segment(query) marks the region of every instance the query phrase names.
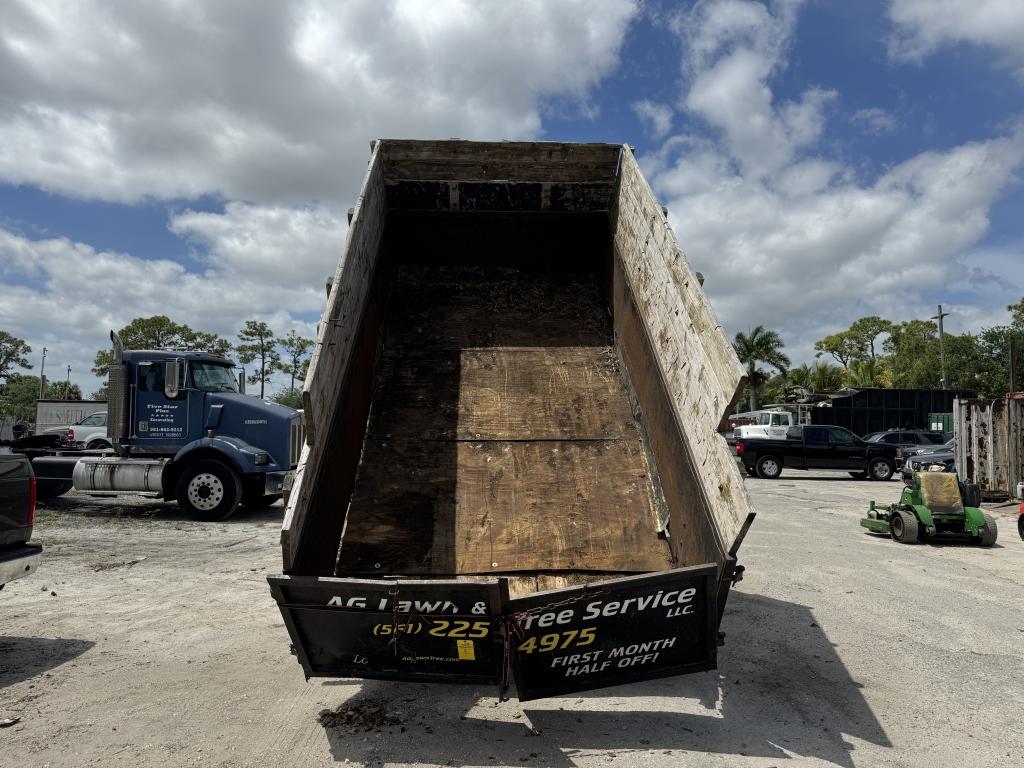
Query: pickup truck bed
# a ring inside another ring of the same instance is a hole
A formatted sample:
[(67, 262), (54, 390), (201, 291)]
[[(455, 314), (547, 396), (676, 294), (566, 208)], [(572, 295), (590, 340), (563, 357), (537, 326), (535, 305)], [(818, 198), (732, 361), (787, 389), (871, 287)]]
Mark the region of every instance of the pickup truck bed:
[(512, 269), (465, 267), (402, 267), (397, 272), (382, 329), (383, 349), (366, 435), (336, 567), (337, 575), (369, 575), (375, 572), (442, 575), (514, 574), (525, 571), (650, 572), (675, 564), (665, 538), (658, 536), (657, 485), (630, 402), (629, 384), (615, 350), (610, 318), (595, 274), (553, 275)]

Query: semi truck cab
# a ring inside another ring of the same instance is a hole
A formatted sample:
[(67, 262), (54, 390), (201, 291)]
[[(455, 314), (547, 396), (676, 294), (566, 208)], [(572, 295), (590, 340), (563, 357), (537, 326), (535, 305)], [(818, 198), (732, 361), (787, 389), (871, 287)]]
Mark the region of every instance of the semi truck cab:
[(107, 435), (115, 455), (70, 456), (66, 454), (33, 459), (35, 467), (43, 467), (43, 476), (66, 474), (70, 465), (74, 489), (97, 493), (150, 493), (176, 501), (194, 520), (224, 520), (240, 506), (264, 506), (279, 499), (296, 467), (304, 439), (302, 414), (285, 406), (265, 402), (244, 393), (244, 375), (231, 360), (205, 353), (158, 350), (125, 350), (119, 336), (111, 332), (114, 354), (108, 388)]

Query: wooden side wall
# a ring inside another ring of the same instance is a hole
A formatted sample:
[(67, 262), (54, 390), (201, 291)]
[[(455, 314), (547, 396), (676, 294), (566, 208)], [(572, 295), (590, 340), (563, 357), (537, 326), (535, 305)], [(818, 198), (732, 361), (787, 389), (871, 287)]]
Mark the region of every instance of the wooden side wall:
[[(343, 394), (349, 388), (353, 357), (360, 346), (360, 334), (370, 297), (386, 220), (386, 200), (380, 142), (376, 142), (349, 228), (345, 248), (335, 273), (325, 312), (322, 318), (303, 393), (307, 445), (303, 449), (286, 510), (281, 539), (285, 572), (294, 572), (299, 565), (300, 552), (315, 538), (322, 547), (323, 528), (340, 527), (343, 521), (314, 520), (313, 492), (322, 473), (325, 456), (332, 450), (330, 436), (346, 428), (337, 417), (340, 403), (346, 400)], [(365, 421), (363, 413), (362, 422), (354, 431), (358, 433), (360, 444)], [(352, 414), (353, 422), (358, 420), (358, 414)]]
[(736, 538), (752, 507), (733, 455), (716, 428), (743, 382), (743, 370), (699, 283), (681, 251), (658, 202), (630, 151), (622, 152), (618, 199), (612, 215), (616, 267), (613, 272), (614, 316), (619, 345), (631, 377), (670, 512), (669, 533), (678, 558), (686, 565), (721, 560)]

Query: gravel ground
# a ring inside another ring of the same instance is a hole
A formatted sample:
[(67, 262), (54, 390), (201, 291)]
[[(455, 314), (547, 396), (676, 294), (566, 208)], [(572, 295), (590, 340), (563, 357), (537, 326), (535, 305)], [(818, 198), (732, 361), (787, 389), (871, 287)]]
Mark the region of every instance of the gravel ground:
[(46, 548), (39, 572), (0, 591), (0, 722), (21, 718), (0, 730), (0, 764), (22, 766), (319, 766), (336, 762), (367, 765), (736, 766), (1018, 766), (1024, 747), (1024, 543), (1016, 536), (1012, 506), (991, 507), (1001, 523), (999, 544), (990, 550), (955, 544), (905, 546), (863, 533), (856, 523), (870, 500), (895, 501), (900, 483), (855, 482), (840, 474), (787, 472), (779, 481), (747, 480), (759, 515), (740, 555), (748, 575), (729, 599), (718, 671), (529, 703), (498, 702), (490, 689), (332, 680), (304, 682), (264, 577), (279, 568), (280, 505), (215, 524), (190, 523), (173, 506), (144, 499), (94, 499), (74, 493), (40, 507), (36, 539)]

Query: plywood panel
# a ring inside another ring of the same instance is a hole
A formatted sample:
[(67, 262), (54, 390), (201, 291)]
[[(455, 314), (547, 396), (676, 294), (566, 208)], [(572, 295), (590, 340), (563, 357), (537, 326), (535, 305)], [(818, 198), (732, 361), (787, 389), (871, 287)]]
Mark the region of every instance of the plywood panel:
[[(656, 374), (660, 377), (693, 481), (684, 491), (695, 500), (686, 513), (693, 525), (705, 525), (717, 540), (720, 556), (731, 546), (751, 511), (750, 501), (730, 449), (717, 433), (717, 427), (743, 380), (743, 370), (705, 294), (682, 253), (654, 195), (630, 152), (622, 153), (618, 202), (613, 212), (615, 253), (621, 264), (624, 285), (636, 307), (655, 359)], [(667, 470), (660, 473), (667, 480)]]
[[(281, 534), (284, 572), (292, 572), (301, 567), (299, 556), (314, 509), (314, 500), (329, 447), (326, 433), (343, 428), (361, 431), (365, 422), (341, 426), (336, 417), (349, 377), (349, 366), (354, 353), (359, 347), (360, 334), (379, 256), (386, 216), (382, 163), (379, 152), (372, 154), (348, 233), (345, 248), (335, 273), (305, 382), (303, 396), (307, 449), (303, 451), (287, 506)], [(326, 526), (336, 531), (340, 529), (340, 518)], [(306, 565), (306, 572), (313, 572), (322, 566)], [(351, 402), (350, 413), (364, 410)]]
[(487, 440), (614, 439), (638, 436), (614, 350), (610, 347), (505, 347), (418, 351), (402, 356), (388, 354), (381, 370), (370, 434), (380, 438), (397, 437), (433, 439)]
[(514, 442), (502, 441), (470, 442), (368, 441), (352, 501), (338, 561), (338, 573), (464, 574), (545, 570), (643, 572), (671, 567), (668, 548), (655, 534), (655, 519), (648, 468), (639, 440)]

